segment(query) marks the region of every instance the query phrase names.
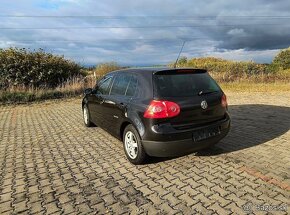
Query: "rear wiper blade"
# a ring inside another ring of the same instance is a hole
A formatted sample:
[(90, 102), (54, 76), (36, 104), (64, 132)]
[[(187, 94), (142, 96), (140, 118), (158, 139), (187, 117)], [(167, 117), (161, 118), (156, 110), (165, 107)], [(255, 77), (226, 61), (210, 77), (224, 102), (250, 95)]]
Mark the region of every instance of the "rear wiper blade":
[(199, 96), (202, 95), (214, 93), (219, 92), (217, 91), (203, 90), (201, 90), (198, 94)]

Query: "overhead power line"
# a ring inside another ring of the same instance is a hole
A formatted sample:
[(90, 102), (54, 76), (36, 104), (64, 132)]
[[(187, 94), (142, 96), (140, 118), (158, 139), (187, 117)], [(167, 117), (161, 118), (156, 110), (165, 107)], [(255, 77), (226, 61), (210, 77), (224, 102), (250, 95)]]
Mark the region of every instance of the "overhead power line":
[(272, 19), (290, 19), (290, 14), (289, 16), (271, 15), (234, 15), (236, 16), (230, 15), (226, 16), (226, 15), (222, 16), (218, 15), (214, 16), (177, 16), (173, 15), (157, 16), (150, 16), (152, 15), (147, 16), (145, 15), (137, 16), (131, 15), (133, 16), (109, 16), (89, 15), (13, 15), (8, 14), (4, 15), (0, 15), (0, 18), (84, 18), (105, 19), (140, 19), (138, 18), (144, 19), (148, 18), (161, 19), (166, 19), (170, 18), (179, 19), (206, 19), (227, 18), (252, 18), (267, 19), (271, 18)]
[(121, 41), (119, 42), (128, 41), (185, 41), (202, 40), (200, 39), (207, 40), (211, 40), (210, 38), (202, 37), (197, 37), (195, 38), (149, 38), (145, 39), (139, 38), (127, 38), (119, 39), (115, 38), (109, 39), (104, 39), (86, 40), (2, 40), (0, 39), (1, 42), (61, 42), (82, 43), (87, 43), (102, 42)]
[(145, 26), (82, 26), (73, 26), (69, 27), (65, 26), (61, 27), (0, 27), (0, 30), (34, 30), (41, 29), (45, 30), (60, 29), (106, 29), (113, 28), (117, 29), (128, 28), (145, 28), (143, 29), (150, 28), (193, 28), (214, 27), (232, 27), (253, 26), (285, 26), (290, 25), (290, 23), (276, 23), (278, 24), (270, 23), (253, 23), (251, 24), (222, 24), (202, 25), (165, 25)]
[[(23, 39), (17, 40), (1, 40), (0, 38), (0, 42), (28, 42), (26, 43), (35, 42), (41, 42), (48, 43), (52, 42), (52, 43), (56, 42), (67, 43), (87, 43), (106, 42), (110, 42), (137, 41), (185, 41), (204, 40), (212, 40), (231, 39), (233, 38), (223, 37), (217, 37), (213, 38), (203, 37), (193, 37), (191, 38), (120, 38), (104, 39), (84, 40), (50, 40), (52, 39), (46, 40), (27, 40)], [(238, 37), (234, 37), (235, 39), (248, 38), (259, 38), (263, 41), (277, 41), (277, 38), (269, 38), (249, 36), (242, 36)], [(289, 37), (289, 41), (290, 43), (290, 39)]]
[[(147, 41), (154, 40), (188, 40), (205, 39), (210, 39), (212, 38), (204, 37), (185, 37), (183, 38), (97, 38), (93, 40), (70, 40), (72, 39), (67, 40), (63, 39), (63, 40), (43, 39), (37, 40), (38, 39), (34, 40), (31, 39), (27, 40), (23, 39), (17, 40), (7, 40), (10, 41), (18, 41), (31, 42), (35, 41), (44, 42), (81, 42), (87, 42), (104, 41), (108, 41), (115, 40), (120, 41), (129, 40), (127, 41), (136, 40), (149, 40)], [(0, 40), (1, 42), (1, 38)]]

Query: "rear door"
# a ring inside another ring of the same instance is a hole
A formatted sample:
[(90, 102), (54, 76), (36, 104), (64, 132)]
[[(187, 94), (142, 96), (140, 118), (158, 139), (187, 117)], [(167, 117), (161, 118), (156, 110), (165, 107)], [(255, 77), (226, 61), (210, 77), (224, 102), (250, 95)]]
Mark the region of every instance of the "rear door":
[(176, 128), (187, 128), (201, 126), (222, 119), (225, 115), (226, 109), (221, 106), (221, 99), (223, 92), (214, 80), (209, 75), (205, 70), (196, 70), (190, 69), (182, 70), (173, 70), (156, 72), (153, 76), (154, 86), (154, 95), (156, 99), (168, 100), (177, 103), (180, 107), (180, 114), (176, 117), (160, 120), (163, 121), (169, 122)]
[(131, 74), (127, 73), (119, 73), (114, 79), (114, 81), (111, 89), (110, 94), (108, 97), (108, 101), (103, 104), (108, 114), (108, 117), (110, 117), (110, 130), (112, 130), (114, 134), (119, 135), (120, 127), (122, 123), (126, 117), (127, 106), (135, 91), (131, 89), (134, 82), (133, 77)]

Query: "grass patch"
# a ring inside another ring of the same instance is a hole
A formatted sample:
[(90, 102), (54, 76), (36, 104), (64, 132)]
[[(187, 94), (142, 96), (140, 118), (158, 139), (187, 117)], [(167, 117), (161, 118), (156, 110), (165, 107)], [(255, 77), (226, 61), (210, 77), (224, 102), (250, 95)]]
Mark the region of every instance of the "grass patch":
[[(35, 102), (53, 99), (57, 99), (77, 97), (81, 96), (85, 88), (92, 87), (95, 85), (96, 79), (90, 75), (85, 79), (75, 78), (67, 81), (63, 83), (55, 88), (40, 88), (20, 86), (11, 86), (6, 90), (0, 90), (0, 104), (17, 104)], [(279, 81), (271, 79), (267, 79), (264, 81), (259, 81), (254, 77), (247, 79), (245, 78), (230, 82), (224, 81), (219, 79), (215, 77), (222, 88), (225, 92), (290, 92), (290, 85), (287, 77), (283, 81)], [(285, 72), (286, 76), (289, 76), (289, 71)]]
[(0, 92), (0, 103), (5, 104), (16, 104), (27, 103), (36, 101), (40, 101), (52, 99), (68, 98), (73, 97), (80, 96), (82, 93), (82, 91), (76, 92), (75, 91), (69, 92), (62, 92), (54, 90), (48, 90), (46, 91), (44, 90), (40, 92)]
[(0, 90), (0, 104), (17, 104), (33, 102), (38, 101), (42, 101), (52, 99), (56, 99), (76, 97), (81, 96), (85, 88), (94, 86), (95, 82), (95, 78), (90, 78), (84, 79), (74, 78), (63, 83), (55, 88), (40, 88), (20, 86), (12, 86), (5, 90)]
[(224, 91), (241, 92), (287, 92), (285, 91), (290, 92), (290, 84), (285, 82), (279, 82), (267, 83), (263, 83), (243, 82), (229, 82), (227, 83), (220, 83), (220, 85)]

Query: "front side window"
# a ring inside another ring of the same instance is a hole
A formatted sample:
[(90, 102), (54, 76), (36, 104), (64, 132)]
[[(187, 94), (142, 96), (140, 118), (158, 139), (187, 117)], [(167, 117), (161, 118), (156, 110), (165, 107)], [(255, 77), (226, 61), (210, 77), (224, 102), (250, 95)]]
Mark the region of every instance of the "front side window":
[(98, 84), (98, 88), (97, 92), (100, 94), (104, 94), (104, 95), (108, 94), (109, 91), (109, 87), (112, 80), (112, 76), (106, 76), (108, 77), (104, 77)]
[(127, 90), (127, 88), (131, 78), (131, 76), (126, 74), (120, 74), (118, 75), (117, 75), (115, 79), (111, 90), (110, 95), (125, 95)]

